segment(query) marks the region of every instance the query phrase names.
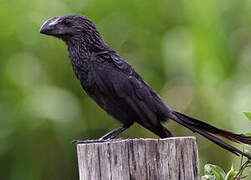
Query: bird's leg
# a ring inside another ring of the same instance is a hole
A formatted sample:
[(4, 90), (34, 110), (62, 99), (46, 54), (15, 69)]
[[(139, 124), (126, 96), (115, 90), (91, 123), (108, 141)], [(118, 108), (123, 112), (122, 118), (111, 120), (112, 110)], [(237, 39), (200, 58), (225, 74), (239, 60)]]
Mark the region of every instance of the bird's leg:
[(124, 125), (120, 127), (119, 127), (115, 129), (114, 129), (106, 134), (100, 138), (98, 139), (101, 141), (113, 139), (117, 136), (124, 131), (130, 127)]
[(78, 144), (93, 143), (106, 142), (113, 139), (117, 136), (124, 131), (130, 127), (128, 126), (124, 125), (122, 126), (117, 128), (109, 132), (100, 138), (99, 139), (89, 140), (73, 140), (72, 143)]
[(170, 137), (174, 137), (174, 135), (166, 128), (164, 128), (164, 130), (167, 136), (167, 138)]

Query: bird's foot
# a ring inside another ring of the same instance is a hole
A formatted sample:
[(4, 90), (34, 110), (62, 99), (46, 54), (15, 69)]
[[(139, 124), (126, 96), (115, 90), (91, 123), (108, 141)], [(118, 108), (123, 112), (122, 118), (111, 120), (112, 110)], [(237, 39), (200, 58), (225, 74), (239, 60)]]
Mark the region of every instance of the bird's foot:
[(101, 139), (96, 139), (92, 140), (73, 140), (72, 143), (75, 144), (85, 144), (94, 143), (98, 143), (107, 142), (111, 140), (109, 139), (105, 140)]
[(75, 144), (83, 144), (98, 143), (107, 142), (118, 141), (126, 138), (118, 138), (114, 139), (110, 138), (106, 139), (100, 138), (99, 139), (87, 140), (73, 140), (72, 143)]

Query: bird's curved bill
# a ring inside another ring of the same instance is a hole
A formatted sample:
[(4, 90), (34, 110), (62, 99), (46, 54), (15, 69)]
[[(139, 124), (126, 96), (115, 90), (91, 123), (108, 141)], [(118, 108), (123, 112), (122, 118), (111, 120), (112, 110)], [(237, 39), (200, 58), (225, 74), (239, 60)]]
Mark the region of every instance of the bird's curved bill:
[(56, 16), (58, 17), (54, 17), (44, 22), (45, 23), (41, 26), (40, 31), (41, 34), (52, 35), (58, 35), (60, 33), (57, 27), (58, 26), (56, 26), (59, 21), (60, 17)]

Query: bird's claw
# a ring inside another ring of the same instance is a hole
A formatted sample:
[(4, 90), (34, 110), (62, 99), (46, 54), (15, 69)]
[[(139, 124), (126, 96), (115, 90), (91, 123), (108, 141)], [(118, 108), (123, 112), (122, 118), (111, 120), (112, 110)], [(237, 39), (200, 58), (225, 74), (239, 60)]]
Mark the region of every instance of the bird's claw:
[(84, 144), (95, 143), (99, 143), (111, 141), (111, 139), (106, 139), (106, 140), (99, 138), (101, 139), (87, 140), (74, 140), (73, 139), (72, 144)]

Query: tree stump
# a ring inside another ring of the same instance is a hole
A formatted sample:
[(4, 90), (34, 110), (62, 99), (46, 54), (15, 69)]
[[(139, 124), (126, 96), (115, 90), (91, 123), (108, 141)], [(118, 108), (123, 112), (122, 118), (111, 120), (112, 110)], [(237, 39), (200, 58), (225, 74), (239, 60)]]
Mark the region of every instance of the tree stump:
[(82, 144), (78, 144), (77, 147), (79, 174), (80, 180), (177, 180), (200, 180), (198, 152), (197, 145), (195, 137), (172, 137), (174, 138), (158, 139), (149, 139), (151, 138), (143, 139), (144, 138), (136, 139), (119, 139), (107, 142), (99, 142)]

